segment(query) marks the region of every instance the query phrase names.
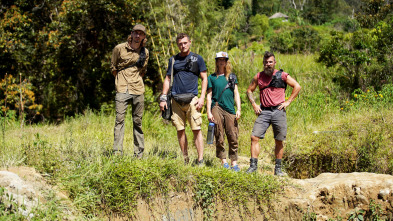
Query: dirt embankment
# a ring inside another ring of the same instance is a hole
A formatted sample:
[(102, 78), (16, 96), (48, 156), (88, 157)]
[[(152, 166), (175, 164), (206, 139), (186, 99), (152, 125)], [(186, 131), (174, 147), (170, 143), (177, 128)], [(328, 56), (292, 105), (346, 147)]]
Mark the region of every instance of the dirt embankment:
[[(218, 213), (215, 218), (220, 220), (300, 220), (308, 216), (316, 216), (317, 220), (324, 220), (341, 218), (346, 219), (354, 212), (368, 211), (364, 215), (369, 216), (380, 211), (379, 217), (386, 220), (393, 220), (393, 176), (389, 175), (368, 173), (342, 173), (338, 174), (324, 173), (315, 178), (302, 180), (294, 179), (289, 180), (291, 184), (285, 187), (283, 194), (278, 196), (269, 209), (263, 208), (264, 212), (256, 205), (250, 203), (249, 207), (250, 215), (235, 208), (230, 208), (226, 205), (220, 203), (216, 206)], [(28, 216), (29, 210), (40, 202), (45, 202), (45, 195), (52, 191), (58, 199), (63, 199), (64, 205), (73, 206), (67, 200), (66, 195), (46, 182), (44, 178), (32, 168), (18, 167), (0, 171), (0, 186), (5, 188), (8, 193), (12, 193), (18, 203), (25, 205), (24, 213)], [(185, 220), (203, 220), (202, 210), (194, 207), (191, 193), (172, 193), (168, 196), (156, 199), (148, 204), (140, 199), (137, 212), (135, 220)], [(68, 219), (72, 219), (72, 208), (66, 208), (70, 212)]]

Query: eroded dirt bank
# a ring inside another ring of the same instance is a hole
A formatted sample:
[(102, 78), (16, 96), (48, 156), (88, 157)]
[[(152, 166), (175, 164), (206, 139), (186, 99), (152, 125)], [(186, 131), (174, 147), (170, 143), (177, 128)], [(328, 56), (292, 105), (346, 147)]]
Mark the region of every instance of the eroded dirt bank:
[[(250, 203), (248, 212), (242, 211), (237, 208), (231, 208), (218, 202), (217, 208), (218, 212), (214, 219), (221, 220), (301, 220), (305, 217), (315, 215), (318, 220), (324, 220), (341, 218), (347, 220), (352, 212), (368, 211), (365, 215), (380, 211), (379, 217), (384, 220), (393, 220), (393, 176), (384, 174), (364, 173), (342, 173), (338, 174), (324, 173), (315, 178), (302, 180), (285, 178), (289, 180), (290, 185), (286, 186), (284, 190), (270, 206), (261, 208), (257, 205)], [(0, 171), (0, 186), (4, 187), (8, 192), (14, 194), (19, 202), (26, 204), (26, 208), (30, 208), (40, 202), (45, 202), (45, 195), (54, 190), (57, 197), (64, 200), (66, 206), (72, 207), (71, 203), (66, 199), (66, 195), (47, 183), (44, 178), (32, 168), (18, 167)], [(135, 220), (175, 220), (180, 221), (203, 220), (202, 209), (194, 207), (191, 193), (171, 193), (169, 196), (158, 198), (148, 203), (140, 199)], [(69, 214), (68, 219), (72, 220), (74, 208), (68, 208)], [(122, 220), (113, 216), (112, 219)], [(29, 210), (24, 212), (28, 214)]]

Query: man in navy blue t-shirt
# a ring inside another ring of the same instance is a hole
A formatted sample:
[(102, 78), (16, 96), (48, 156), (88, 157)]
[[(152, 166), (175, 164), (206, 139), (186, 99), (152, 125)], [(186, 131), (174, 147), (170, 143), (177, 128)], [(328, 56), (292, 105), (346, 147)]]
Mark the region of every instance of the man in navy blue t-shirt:
[[(171, 80), (171, 73), (173, 73), (173, 80), (171, 94), (172, 92), (172, 124), (176, 127), (178, 140), (186, 163), (189, 161), (188, 154), (188, 145), (185, 131), (186, 121), (188, 121), (194, 134), (195, 145), (198, 153), (198, 164), (203, 166), (203, 139), (201, 129), (202, 120), (200, 111), (204, 104), (207, 86), (207, 69), (204, 61), (202, 57), (190, 51), (191, 41), (188, 35), (181, 33), (176, 37), (176, 42), (180, 51), (181, 52), (174, 56), (169, 61), (166, 77), (164, 81), (162, 94), (160, 98), (160, 109), (163, 111), (166, 107), (167, 103), (166, 102)], [(200, 96), (198, 99), (198, 79), (200, 76), (202, 80), (202, 87)]]

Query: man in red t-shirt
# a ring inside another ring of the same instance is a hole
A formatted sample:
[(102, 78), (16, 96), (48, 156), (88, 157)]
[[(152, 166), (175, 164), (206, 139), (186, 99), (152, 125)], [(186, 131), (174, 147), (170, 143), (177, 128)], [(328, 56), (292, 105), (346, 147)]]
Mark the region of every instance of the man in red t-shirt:
[[(270, 125), (272, 125), (275, 141), (275, 157), (276, 157), (274, 174), (278, 176), (283, 176), (284, 174), (281, 169), (281, 162), (283, 154), (283, 141), (285, 140), (287, 131), (286, 114), (286, 109), (298, 94), (301, 88), (297, 81), (281, 70), (279, 71), (274, 68), (276, 63), (274, 54), (270, 52), (265, 52), (263, 63), (264, 65), (264, 71), (256, 74), (252, 80), (247, 90), (247, 95), (253, 107), (254, 111), (258, 117), (255, 122), (251, 137), (251, 153), (250, 166), (247, 171), (247, 173), (255, 172), (257, 169), (258, 156), (260, 151), (259, 140), (264, 138), (266, 131)], [(260, 106), (257, 105), (252, 94), (258, 85), (260, 92)], [(285, 90), (287, 85), (291, 86), (293, 89), (291, 94), (287, 101), (285, 98)]]

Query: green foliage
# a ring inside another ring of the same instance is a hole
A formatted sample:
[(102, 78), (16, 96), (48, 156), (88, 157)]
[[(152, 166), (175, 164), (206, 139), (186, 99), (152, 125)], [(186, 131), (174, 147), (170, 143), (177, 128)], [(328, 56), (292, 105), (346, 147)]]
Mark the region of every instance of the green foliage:
[(379, 23), (379, 22), (384, 20), (388, 15), (393, 13), (393, 4), (388, 1), (382, 0), (361, 0), (362, 4), (358, 13), (356, 13), (356, 19), (358, 20), (362, 27), (368, 28), (372, 28)]
[[(35, 95), (32, 89), (33, 85), (25, 80), (22, 82), (17, 82), (17, 79), (11, 75), (7, 75), (5, 78), (0, 81), (0, 107), (3, 113), (2, 116), (8, 115), (7, 118), (12, 117), (12, 113), (15, 113), (17, 111), (22, 114), (26, 113), (28, 119), (33, 119), (34, 116), (40, 114), (39, 112), (42, 108), (42, 105), (35, 104)], [(8, 113), (11, 109), (10, 115)]]
[(269, 27), (269, 21), (267, 16), (266, 15), (256, 14), (255, 16), (251, 17), (249, 22), (251, 27), (251, 32), (252, 34), (257, 36), (262, 37), (266, 31)]
[(302, 16), (313, 24), (321, 25), (329, 21), (333, 20), (333, 18), (339, 14), (343, 13), (346, 14), (350, 14), (347, 12), (341, 10), (348, 10), (348, 8), (342, 6), (346, 6), (345, 2), (338, 0), (310, 0), (305, 6), (304, 11), (302, 11)]
[(318, 33), (318, 32), (311, 27), (305, 26), (294, 28), (290, 30), (281, 31), (274, 35), (270, 38), (270, 46), (272, 51), (277, 51), (283, 53), (296, 53), (315, 52), (318, 48), (320, 40), (321, 42), (321, 38)]
[[(313, 177), (323, 172), (345, 172), (356, 171), (390, 173), (393, 169), (388, 160), (380, 160), (386, 158), (386, 154), (391, 154), (390, 147), (391, 143), (388, 138), (392, 132), (393, 125), (391, 121), (387, 121), (383, 113), (384, 108), (389, 107), (392, 101), (393, 93), (393, 86), (390, 84), (384, 86), (381, 91), (376, 92), (371, 88), (364, 92), (360, 89), (355, 91), (352, 95), (352, 100), (344, 102), (341, 108), (341, 113), (353, 115), (358, 112), (363, 115), (357, 116), (349, 123), (342, 122), (342, 125), (321, 131), (315, 131), (312, 137), (312, 144), (306, 148), (302, 148), (302, 152), (296, 152), (288, 151), (288, 155), (285, 155), (286, 161), (293, 161), (289, 168), (298, 168), (294, 170), (289, 169), (289, 173), (297, 177)], [(371, 108), (380, 114), (367, 119), (362, 119), (365, 112), (370, 111)], [(346, 140), (341, 139), (342, 136), (351, 138)], [(314, 104), (313, 107), (320, 108)]]
[(338, 65), (340, 71), (337, 77), (337, 82), (345, 88), (352, 90), (359, 88), (365, 89), (370, 86), (380, 89), (383, 84), (388, 82), (393, 75), (391, 68), (393, 66), (391, 56), (392, 58), (392, 35), (390, 31), (393, 24), (393, 18), (386, 23), (382, 22), (372, 30), (360, 30), (346, 36), (342, 33), (338, 32), (332, 32), (332, 38), (322, 46), (318, 60), (328, 66), (334, 66)]

